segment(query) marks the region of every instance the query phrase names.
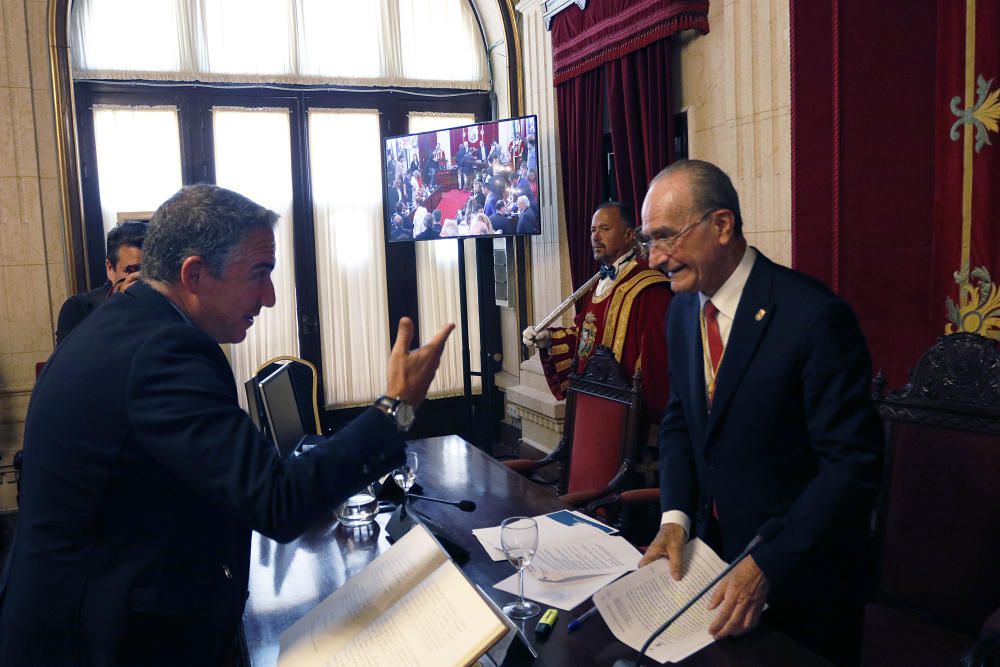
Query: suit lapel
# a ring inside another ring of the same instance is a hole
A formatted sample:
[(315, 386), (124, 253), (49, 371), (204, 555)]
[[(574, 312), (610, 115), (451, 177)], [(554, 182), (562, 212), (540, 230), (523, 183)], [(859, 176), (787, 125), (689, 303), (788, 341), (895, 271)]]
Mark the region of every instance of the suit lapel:
[(706, 442), (723, 416), (773, 316), (775, 306), (770, 300), (774, 266), (763, 255), (759, 254), (742, 293), (719, 371), (712, 408), (707, 425)]
[(700, 334), (700, 303), (696, 294), (688, 301), (685, 326), (688, 336), (687, 354), (688, 368), (688, 391), (692, 401), (693, 411), (699, 420), (697, 425), (700, 432), (704, 432), (707, 415), (704, 356)]

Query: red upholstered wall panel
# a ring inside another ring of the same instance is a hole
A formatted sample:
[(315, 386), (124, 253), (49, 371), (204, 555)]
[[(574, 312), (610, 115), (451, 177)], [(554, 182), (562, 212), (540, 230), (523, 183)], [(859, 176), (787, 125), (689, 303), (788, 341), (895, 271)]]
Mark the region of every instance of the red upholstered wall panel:
[(931, 322), (930, 264), (934, 173), (935, 34), (936, 0), (793, 0), (790, 5), (792, 38), (792, 148), (793, 266), (825, 281), (855, 307), (872, 354), (874, 366), (885, 370), (891, 387), (906, 381), (907, 371), (941, 332), (940, 321)]

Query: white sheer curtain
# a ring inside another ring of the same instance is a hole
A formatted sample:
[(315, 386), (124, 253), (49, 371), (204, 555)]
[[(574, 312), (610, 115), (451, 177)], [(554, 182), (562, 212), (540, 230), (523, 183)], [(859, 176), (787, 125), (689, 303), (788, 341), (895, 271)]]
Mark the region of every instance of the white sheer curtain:
[(402, 62), (403, 77), (412, 80), (445, 81), (474, 81), (478, 79), (485, 67), (485, 53), (478, 25), (467, 0), (398, 0), (400, 43), (403, 55)]
[(196, 51), (201, 56), (198, 71), (225, 74), (244, 74), (252, 78), (269, 74), (286, 75), (295, 71), (295, 15), (292, 0), (213, 0), (202, 3), (184, 3), (199, 7), (204, 29), (204, 41)]
[(322, 357), (327, 405), (341, 407), (369, 403), (385, 390), (387, 357), (389, 352), (389, 331), (384, 248), (379, 115), (377, 111), (310, 109), (309, 114), (309, 144), (318, 275)]
[(474, 11), (467, 0), (167, 0), (76, 0), (72, 5), (70, 35), (74, 72), (76, 78), (310, 83), (356, 85), (443, 87), (485, 90), (490, 88), (485, 47)]
[[(471, 370), (480, 370), (480, 340), (478, 310), (478, 294), (476, 284), (477, 267), (475, 253), (475, 240), (439, 240), (416, 243), (416, 260), (419, 324), (421, 341), (428, 341), (442, 325), (452, 322), (458, 325), (445, 349), (439, 369), (427, 395), (432, 397), (453, 396), (463, 393), (462, 341), (460, 325), (461, 319), (459, 292), (458, 243), (465, 243), (467, 306), (468, 310), (470, 361)], [(423, 132), (473, 123), (476, 118), (471, 114), (411, 113), (409, 117), (409, 133)], [(481, 387), (480, 377), (473, 377), (473, 388), (477, 391)]]
[(182, 186), (181, 162), (177, 110), (172, 106), (124, 106), (95, 105), (93, 109), (98, 178), (104, 230), (105, 234), (116, 225), (119, 212), (152, 212)]
[(174, 0), (77, 0), (73, 2), (69, 32), (73, 50), (84, 49), (86, 54), (74, 53), (74, 61), (78, 66), (85, 62), (85, 69), (96, 71), (127, 70), (135, 72), (157, 72), (164, 73), (190, 70), (194, 68), (186, 48), (192, 37), (187, 30), (188, 24), (185, 5)]
[[(272, 275), (276, 297), (276, 306), (262, 310), (243, 342), (230, 346), (229, 357), (238, 385), (249, 378), (263, 362), (278, 355), (299, 355), (293, 247), (293, 205), (289, 111), (285, 109), (258, 109), (215, 107), (213, 111), (216, 180), (217, 184), (240, 193), (281, 215), (275, 229), (276, 245), (276, 268)], [(245, 399), (242, 391), (238, 394), (242, 405)]]
[[(398, 48), (395, 41), (385, 37), (391, 34), (391, 18), (387, 9), (388, 2), (358, 2), (354, 0), (302, 0), (300, 6), (302, 11), (299, 72), (304, 76), (319, 77), (335, 75), (361, 80), (382, 78), (389, 71), (391, 62), (398, 62)], [(350, 24), (345, 23), (346, 16), (350, 16)]]

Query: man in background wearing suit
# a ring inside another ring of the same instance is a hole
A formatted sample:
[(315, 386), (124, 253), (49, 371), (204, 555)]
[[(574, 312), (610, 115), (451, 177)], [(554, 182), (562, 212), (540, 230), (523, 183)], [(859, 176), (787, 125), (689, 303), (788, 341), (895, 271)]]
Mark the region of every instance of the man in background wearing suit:
[(31, 398), (25, 427), (21, 502), (16, 535), (0, 580), (0, 663), (6, 667), (45, 665), (221, 665), (234, 642), (247, 594), (251, 531), (256, 530), (281, 542), (289, 542), (363, 486), (403, 462), (403, 435), (436, 370), (450, 324), (421, 349), (409, 352), (413, 323), (404, 317), (388, 360), (387, 394), (324, 444), (284, 460), (238, 406), (232, 371), (219, 343), (240, 343), (262, 308), (274, 306), (275, 214), (234, 192), (208, 184), (183, 188), (157, 210), (148, 226), (142, 281), (95, 312), (51, 356)]
[(512, 224), (512, 220), (508, 214), (508, 210), (507, 203), (502, 199), (497, 199), (495, 206), (495, 213), (489, 216), (490, 223), (494, 230), (498, 230), (502, 234), (509, 235), (516, 233), (516, 226)]
[(539, 232), (537, 217), (532, 207), (528, 197), (526, 195), (522, 195), (517, 198), (516, 202), (519, 216), (516, 231), (519, 234), (535, 234)]
[(140, 276), (143, 243), (146, 232), (146, 221), (129, 221), (118, 224), (108, 234), (106, 242), (106, 282), (96, 289), (69, 297), (60, 310), (56, 332), (56, 345), (60, 344), (72, 330), (98, 307), (106, 302), (112, 293), (123, 291), (132, 285)]
[(717, 611), (709, 632), (718, 637), (740, 634), (756, 626), (766, 601), (765, 621), (840, 664), (856, 664), (859, 655), (863, 605), (869, 581), (869, 523), (880, 472), (881, 427), (869, 397), (871, 359), (852, 308), (818, 281), (771, 262), (744, 240), (738, 197), (728, 176), (715, 166), (698, 160), (673, 163), (653, 180), (644, 202), (642, 232), (651, 266), (665, 272), (675, 293), (667, 323), (671, 396), (660, 430), (660, 453), (662, 525), (641, 564), (666, 555), (675, 580), (684, 573), (682, 547), (689, 537), (701, 537), (727, 561), (735, 557), (770, 517), (783, 518), (784, 530), (740, 564), (717, 588), (709, 605)]
[(454, 161), (458, 176), (460, 189), (467, 189), (468, 185), (466, 181), (467, 177), (464, 165), (465, 165), (465, 159), (468, 154), (468, 141), (463, 141), (459, 146), (456, 153)]

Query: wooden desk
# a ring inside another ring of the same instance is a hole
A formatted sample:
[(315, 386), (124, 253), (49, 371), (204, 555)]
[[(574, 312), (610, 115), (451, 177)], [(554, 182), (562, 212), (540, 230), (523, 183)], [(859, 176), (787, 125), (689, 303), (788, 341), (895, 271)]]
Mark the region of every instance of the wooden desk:
[(443, 190), (439, 189), (429, 195), (425, 200), (423, 205), (428, 212), (433, 212), (440, 204), (443, 194)]
[[(295, 541), (284, 546), (254, 533), (251, 553), (250, 592), (243, 621), (248, 657), (253, 667), (272, 667), (277, 661), (279, 634), (389, 547), (383, 529), (388, 517), (382, 514), (376, 519), (379, 527), (360, 535), (347, 532), (333, 520), (315, 527)], [(473, 583), (477, 584), (501, 606), (514, 597), (491, 587), (514, 572), (509, 563), (490, 561), (470, 529), (498, 525), (507, 516), (544, 514), (564, 507), (549, 491), (521, 477), (456, 436), (411, 441), (410, 447), (419, 453), (418, 482), (428, 496), (450, 499), (470, 499), (477, 503), (477, 511), (466, 514), (453, 507), (416, 500), (411, 506), (440, 526), (448, 538), (471, 554), (461, 568)], [(571, 636), (566, 631), (567, 622), (590, 606), (589, 601), (573, 612), (561, 612), (556, 626), (546, 642), (538, 642), (532, 633), (536, 618), (521, 623), (540, 657), (537, 661), (512, 659), (527, 653), (513, 650), (504, 667), (527, 665), (577, 667), (587, 665), (609, 666), (618, 658), (631, 657), (632, 651), (613, 637), (604, 622), (597, 616)], [(717, 642), (679, 664), (686, 667), (794, 664), (805, 667), (829, 664), (786, 637), (762, 627), (748, 637)], [(648, 658), (643, 664), (659, 665)]]
[(453, 167), (438, 170), (435, 174), (434, 180), (434, 184), (439, 186), (441, 190), (445, 191), (459, 188), (458, 187), (458, 169)]

